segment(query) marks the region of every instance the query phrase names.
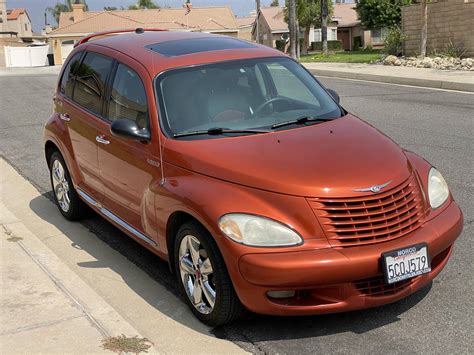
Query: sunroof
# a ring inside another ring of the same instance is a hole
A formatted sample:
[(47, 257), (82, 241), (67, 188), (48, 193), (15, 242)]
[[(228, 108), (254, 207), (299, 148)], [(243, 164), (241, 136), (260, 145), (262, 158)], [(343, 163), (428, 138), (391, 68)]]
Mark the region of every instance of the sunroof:
[(170, 57), (197, 53), (231, 49), (237, 49), (256, 48), (253, 44), (241, 40), (225, 37), (220, 38), (218, 37), (205, 37), (201, 38), (195, 38), (169, 41), (148, 45), (145, 47), (162, 55)]

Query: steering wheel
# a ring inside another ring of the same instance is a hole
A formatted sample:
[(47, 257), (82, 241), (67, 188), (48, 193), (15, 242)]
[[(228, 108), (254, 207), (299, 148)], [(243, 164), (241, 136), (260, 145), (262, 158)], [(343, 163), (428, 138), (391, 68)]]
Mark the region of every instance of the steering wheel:
[(256, 108), (253, 114), (253, 116), (258, 116), (262, 110), (268, 106), (269, 105), (279, 101), (286, 102), (288, 102), (288, 99), (280, 96), (278, 96), (269, 99)]

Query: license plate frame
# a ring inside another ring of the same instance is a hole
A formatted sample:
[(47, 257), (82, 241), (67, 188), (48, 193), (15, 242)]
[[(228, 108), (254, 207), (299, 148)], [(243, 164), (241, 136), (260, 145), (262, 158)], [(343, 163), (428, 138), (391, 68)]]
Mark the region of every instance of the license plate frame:
[[(431, 262), (430, 262), (428, 246), (425, 242), (397, 249), (382, 253), (381, 257), (382, 261), (385, 284), (394, 284), (394, 283), (406, 280), (431, 272)], [(397, 275), (396, 265), (398, 265), (399, 275)], [(423, 255), (426, 259), (424, 262), (422, 258)], [(390, 277), (391, 271), (393, 275), (394, 276)], [(403, 264), (403, 274), (401, 271)], [(390, 271), (390, 266), (394, 267)]]

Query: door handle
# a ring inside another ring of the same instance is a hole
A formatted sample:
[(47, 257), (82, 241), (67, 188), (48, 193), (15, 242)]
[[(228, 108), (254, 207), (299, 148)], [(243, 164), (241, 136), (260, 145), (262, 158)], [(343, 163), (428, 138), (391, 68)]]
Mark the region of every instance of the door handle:
[(69, 114), (65, 113), (61, 113), (59, 116), (61, 120), (68, 122), (71, 120), (71, 116), (70, 118)]
[(96, 136), (96, 141), (102, 144), (108, 145), (109, 143), (110, 145), (110, 140), (109, 142), (106, 138), (105, 140), (105, 135), (98, 135), (100, 136)]

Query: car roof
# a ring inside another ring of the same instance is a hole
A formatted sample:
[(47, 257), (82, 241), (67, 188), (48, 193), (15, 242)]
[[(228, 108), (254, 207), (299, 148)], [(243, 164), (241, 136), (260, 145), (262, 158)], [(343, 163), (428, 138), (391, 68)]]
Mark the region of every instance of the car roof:
[(97, 38), (78, 46), (77, 51), (88, 47), (97, 49), (100, 53), (100, 47), (106, 47), (126, 54), (144, 65), (152, 77), (164, 71), (174, 68), (231, 60), (270, 57), (281, 57), (286, 55), (279, 51), (265, 46), (249, 42), (233, 37), (198, 32), (146, 31), (140, 31), (120, 34)]

